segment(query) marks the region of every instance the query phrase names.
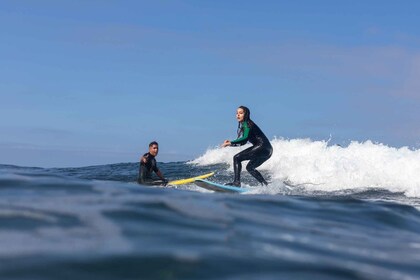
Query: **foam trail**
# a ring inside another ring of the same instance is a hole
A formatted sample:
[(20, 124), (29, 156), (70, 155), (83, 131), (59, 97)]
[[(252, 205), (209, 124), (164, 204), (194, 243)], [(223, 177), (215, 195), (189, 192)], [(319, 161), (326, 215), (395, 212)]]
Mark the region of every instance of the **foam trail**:
[[(287, 179), (296, 184), (303, 184), (307, 190), (336, 191), (348, 189), (357, 189), (376, 188), (385, 189), (392, 192), (401, 192), (410, 197), (420, 197), (420, 150), (412, 150), (406, 147), (396, 148), (381, 144), (374, 143), (370, 141), (362, 142), (351, 142), (347, 147), (329, 146), (327, 141), (313, 141), (309, 139), (275, 139), (271, 141), (274, 149), (272, 158), (265, 163), (258, 169), (268, 171), (271, 175), (273, 182), (280, 183)], [(222, 149), (218, 148), (208, 149), (205, 154), (192, 161), (193, 164), (204, 165), (223, 163), (229, 164), (232, 170), (232, 157), (238, 152), (246, 147), (238, 148), (231, 147)]]

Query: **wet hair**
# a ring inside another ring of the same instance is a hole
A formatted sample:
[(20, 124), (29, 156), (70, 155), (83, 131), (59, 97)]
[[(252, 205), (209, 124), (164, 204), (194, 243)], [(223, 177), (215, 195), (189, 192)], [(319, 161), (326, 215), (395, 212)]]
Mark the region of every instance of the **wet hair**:
[(159, 146), (157, 142), (156, 141), (152, 141), (149, 145), (149, 147), (152, 147), (154, 145)]
[[(240, 108), (241, 109), (244, 111), (244, 123), (245, 121), (247, 122), (249, 127), (251, 128), (254, 124), (250, 117), (251, 114), (249, 108), (245, 106), (239, 106), (238, 109)], [(238, 129), (237, 131), (238, 135), (238, 139), (243, 132), (243, 129), (241, 123), (238, 123)]]

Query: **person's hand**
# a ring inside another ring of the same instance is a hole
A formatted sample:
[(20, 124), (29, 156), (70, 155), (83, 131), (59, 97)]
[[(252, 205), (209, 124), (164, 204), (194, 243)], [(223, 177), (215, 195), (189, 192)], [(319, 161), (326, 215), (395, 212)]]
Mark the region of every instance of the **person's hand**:
[(223, 144), (220, 146), (223, 147), (230, 146), (231, 144), (232, 143), (228, 140), (225, 140)]

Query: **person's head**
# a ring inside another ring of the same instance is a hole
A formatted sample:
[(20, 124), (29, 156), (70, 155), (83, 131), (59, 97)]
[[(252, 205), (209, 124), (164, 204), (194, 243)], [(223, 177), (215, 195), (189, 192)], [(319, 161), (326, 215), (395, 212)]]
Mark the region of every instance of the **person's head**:
[(159, 149), (158, 144), (156, 141), (154, 141), (150, 143), (149, 146), (149, 153), (153, 156), (157, 156), (158, 152)]
[(244, 106), (239, 106), (236, 113), (236, 117), (239, 123), (240, 122), (249, 121), (250, 119), (250, 112), (249, 108), (248, 108)]

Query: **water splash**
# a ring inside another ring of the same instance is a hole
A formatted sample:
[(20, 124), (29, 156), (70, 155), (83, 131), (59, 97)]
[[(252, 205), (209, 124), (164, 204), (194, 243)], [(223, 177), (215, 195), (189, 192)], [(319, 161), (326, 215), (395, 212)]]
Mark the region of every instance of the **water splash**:
[[(296, 185), (304, 186), (309, 191), (339, 191), (349, 189), (384, 189), (389, 191), (402, 193), (410, 197), (420, 197), (420, 150), (409, 149), (408, 147), (396, 148), (379, 143), (374, 143), (370, 141), (362, 142), (353, 141), (346, 147), (335, 145), (329, 145), (329, 141), (315, 141), (308, 139), (275, 139), (271, 141), (274, 149), (273, 156), (258, 169), (269, 172), (274, 184), (281, 184), (286, 179)], [(229, 169), (233, 170), (232, 159), (234, 155), (249, 146), (244, 146), (240, 148), (210, 148), (201, 156), (190, 162), (201, 166), (222, 163), (229, 165)]]

